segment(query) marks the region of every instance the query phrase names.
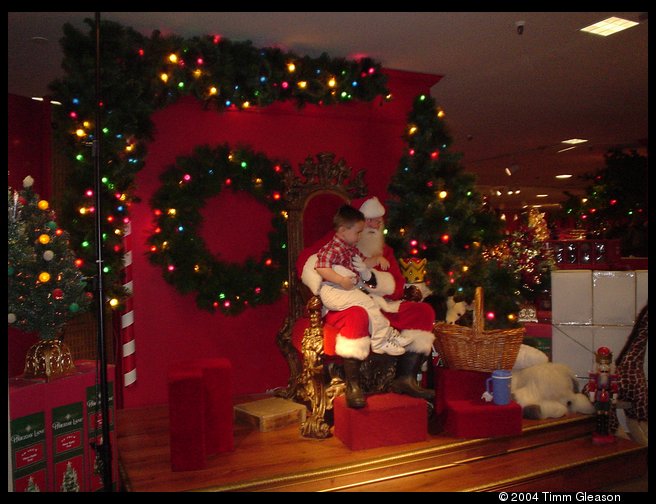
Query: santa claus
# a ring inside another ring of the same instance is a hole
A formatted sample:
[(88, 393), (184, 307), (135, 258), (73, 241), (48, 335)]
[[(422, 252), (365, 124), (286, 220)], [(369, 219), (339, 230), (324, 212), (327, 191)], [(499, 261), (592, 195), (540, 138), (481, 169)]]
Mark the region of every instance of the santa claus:
[[(353, 264), (366, 282), (368, 293), (379, 306), (394, 328), (401, 332), (399, 340), (404, 342), (404, 353), (397, 357), (396, 376), (392, 384), (392, 391), (429, 400), (434, 399), (434, 391), (422, 388), (416, 381), (420, 366), (431, 351), (434, 338), (432, 330), (435, 319), (434, 309), (428, 304), (420, 302), (421, 294), (405, 287), (405, 280), (391, 247), (384, 243), (384, 215), (386, 210), (376, 196), (352, 201), (351, 205), (360, 210), (365, 216), (366, 224), (357, 245), (364, 258), (374, 258), (375, 267), (369, 268), (361, 261)], [(367, 358), (371, 350), (369, 335), (346, 326), (337, 336), (335, 342), (335, 354), (343, 358), (345, 372), (347, 405), (356, 408), (363, 407), (366, 403), (360, 384), (359, 368), (362, 361)], [(312, 290), (317, 290), (311, 284), (316, 281), (312, 260), (316, 257), (312, 255), (305, 264), (302, 280)], [(336, 312), (328, 312), (325, 319), (329, 323), (340, 315)], [(322, 239), (314, 246), (321, 246)]]
[(385, 208), (376, 196), (354, 201), (351, 204), (365, 215), (366, 223), (357, 247), (366, 258), (379, 257), (378, 265), (374, 269), (373, 274), (376, 280), (376, 287), (369, 289), (370, 294), (378, 303), (393, 327), (399, 330), (404, 340), (410, 341), (405, 347), (406, 353), (399, 357), (397, 368), (397, 377), (393, 385), (393, 391), (429, 398), (434, 396), (434, 392), (422, 389), (417, 384), (416, 377), (423, 358), (431, 353), (434, 337), (432, 330), (435, 319), (434, 309), (426, 303), (416, 302), (421, 299), (421, 295), (416, 288), (405, 288), (405, 280), (393, 251), (384, 241), (384, 222)]

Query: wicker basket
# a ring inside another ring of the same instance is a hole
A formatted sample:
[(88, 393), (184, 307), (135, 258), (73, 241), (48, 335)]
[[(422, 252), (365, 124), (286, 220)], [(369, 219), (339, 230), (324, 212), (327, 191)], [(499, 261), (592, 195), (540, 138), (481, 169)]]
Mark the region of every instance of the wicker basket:
[(483, 291), (481, 287), (476, 287), (473, 316), (473, 324), (471, 328), (457, 325), (442, 323), (435, 324), (433, 331), (436, 337), (435, 345), (446, 367), (456, 369), (489, 372), (499, 369), (511, 369), (515, 362), (525, 334), (525, 327), (484, 331), (483, 298)]

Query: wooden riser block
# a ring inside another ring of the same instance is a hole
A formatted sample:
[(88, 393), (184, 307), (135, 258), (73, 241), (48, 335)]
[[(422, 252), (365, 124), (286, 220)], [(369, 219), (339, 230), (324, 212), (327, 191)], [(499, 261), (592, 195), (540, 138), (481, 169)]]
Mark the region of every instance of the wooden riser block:
[(307, 409), (304, 405), (282, 398), (268, 398), (261, 400), (239, 404), (234, 406), (234, 414), (235, 420), (249, 424), (257, 428), (261, 432), (266, 432), (294, 424), (300, 424), (306, 420)]

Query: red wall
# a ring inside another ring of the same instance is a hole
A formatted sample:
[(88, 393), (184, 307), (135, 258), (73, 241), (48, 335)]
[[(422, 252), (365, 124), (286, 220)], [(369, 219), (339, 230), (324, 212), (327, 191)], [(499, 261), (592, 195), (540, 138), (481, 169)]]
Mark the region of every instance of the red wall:
[[(390, 88), (395, 99), (381, 105), (379, 101), (327, 107), (309, 106), (299, 110), (291, 103), (278, 103), (262, 109), (252, 108), (246, 111), (206, 112), (194, 98), (184, 99), (154, 115), (155, 135), (149, 147), (145, 167), (137, 176), (137, 194), (142, 201), (132, 206), (133, 265), (137, 382), (124, 390), (124, 408), (166, 403), (167, 399), (166, 374), (169, 364), (177, 359), (200, 357), (228, 357), (233, 364), (233, 394), (258, 393), (287, 384), (289, 370), (275, 343), (275, 339), (287, 313), (287, 297), (281, 298), (277, 303), (248, 310), (234, 318), (197, 309), (193, 295), (181, 295), (163, 280), (160, 271), (148, 262), (146, 240), (152, 228), (151, 210), (148, 201), (159, 186), (158, 175), (178, 157), (191, 155), (194, 147), (201, 144), (244, 144), (271, 157), (288, 161), (296, 168), (307, 156), (329, 150), (355, 169), (365, 169), (369, 192), (385, 199), (390, 177), (396, 169), (404, 146), (402, 136), (413, 99), (420, 93), (429, 93), (430, 87), (439, 80), (439, 76), (390, 71)], [(205, 205), (203, 237), (210, 248), (225, 260), (258, 253), (267, 247), (266, 232), (271, 216), (267, 209), (256, 204), (247, 193), (222, 194)]]
[(43, 199), (51, 198), (51, 140), (50, 103), (37, 101), (18, 95), (8, 94), (8, 185), (17, 190), (22, 189), (22, 181), (29, 174), (35, 179), (34, 189)]

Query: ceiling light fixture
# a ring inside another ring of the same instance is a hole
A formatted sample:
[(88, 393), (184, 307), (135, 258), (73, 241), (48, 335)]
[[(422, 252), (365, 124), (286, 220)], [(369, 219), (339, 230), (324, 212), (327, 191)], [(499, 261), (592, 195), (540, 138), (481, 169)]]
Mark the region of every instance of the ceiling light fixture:
[(574, 138), (570, 139), (561, 141), (561, 143), (570, 144), (570, 145), (574, 145), (587, 142), (589, 140), (585, 139)]
[(561, 207), (560, 203), (547, 203), (545, 204), (539, 204), (527, 205), (527, 207), (531, 207), (537, 209), (551, 207), (555, 208), (559, 208)]
[(618, 32), (638, 25), (639, 23), (616, 17), (611, 17), (604, 20), (581, 29), (580, 31), (602, 36), (606, 36), (614, 34)]
[(555, 178), (560, 179), (567, 179), (572, 177), (574, 175), (570, 174), (558, 174), (560, 175), (556, 175)]
[(519, 165), (515, 163), (513, 163), (513, 164), (508, 167), (507, 167), (504, 169), (505, 173), (509, 176), (511, 176), (519, 170)]
[[(39, 97), (33, 96), (35, 97), (31, 97), (31, 99), (37, 101), (41, 101), (41, 102), (45, 101), (43, 97)], [(58, 101), (52, 100), (50, 100), (49, 103), (53, 105), (62, 105), (62, 103)]]

